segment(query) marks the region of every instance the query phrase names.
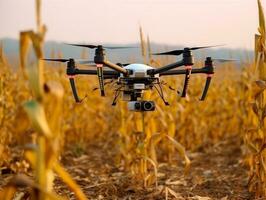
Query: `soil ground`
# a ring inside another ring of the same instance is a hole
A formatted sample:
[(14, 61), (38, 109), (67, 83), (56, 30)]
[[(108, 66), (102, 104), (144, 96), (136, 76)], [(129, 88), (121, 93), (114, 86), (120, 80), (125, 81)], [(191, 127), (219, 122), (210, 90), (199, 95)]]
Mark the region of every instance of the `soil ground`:
[[(220, 199), (225, 200), (232, 199), (239, 200), (254, 199), (253, 195), (249, 193), (247, 188), (248, 178), (247, 174), (248, 170), (244, 165), (242, 161), (243, 159), (240, 142), (236, 138), (231, 138), (220, 142), (213, 146), (188, 154), (192, 162), (189, 173), (185, 176), (183, 172), (184, 168), (180, 160), (173, 160), (171, 165), (165, 163), (161, 163), (158, 170), (159, 175), (157, 188), (153, 185), (144, 189), (141, 184), (136, 184), (136, 181), (127, 173), (114, 164), (114, 152), (110, 151), (109, 145), (99, 143), (96, 145), (89, 145), (87, 149), (78, 155), (71, 150), (67, 150), (62, 157), (62, 162), (65, 167), (81, 187), (87, 196), (91, 199), (160, 199), (191, 199), (197, 200)], [(56, 177), (55, 186), (56, 193), (66, 196), (71, 199), (75, 199), (73, 195), (63, 183)], [(4, 183), (6, 178), (10, 176), (9, 174), (0, 175), (0, 186)]]

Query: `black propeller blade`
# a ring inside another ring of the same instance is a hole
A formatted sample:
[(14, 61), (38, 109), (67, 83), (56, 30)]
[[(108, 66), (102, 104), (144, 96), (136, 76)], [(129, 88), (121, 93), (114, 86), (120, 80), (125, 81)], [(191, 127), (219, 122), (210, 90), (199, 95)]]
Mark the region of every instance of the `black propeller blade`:
[(71, 60), (69, 59), (59, 59), (61, 58), (56, 59), (52, 59), (48, 58), (50, 59), (46, 58), (48, 59), (41, 59), (47, 61), (61, 62), (67, 62)]
[(77, 63), (82, 64), (94, 64), (94, 61), (90, 60), (78, 59), (68, 58), (70, 59), (60, 58), (54, 58), (56, 59), (52, 58), (46, 58), (41, 60), (56, 62), (70, 62), (68, 61), (73, 60)]
[(130, 65), (132, 63), (115, 63), (119, 66), (124, 67)]
[(224, 46), (222, 45), (217, 45), (213, 46), (206, 46), (196, 47), (188, 48), (190, 47), (185, 48), (182, 50), (174, 50), (166, 52), (152, 54), (155, 55), (173, 55), (177, 56), (183, 54), (185, 51), (190, 50), (196, 50), (200, 49), (211, 48), (220, 46)]
[(92, 49), (97, 48), (112, 49), (122, 49), (133, 48), (137, 48), (139, 47), (129, 46), (108, 46), (98, 45), (82, 44), (67, 44), (69, 45), (81, 47), (84, 47)]
[(215, 62), (225, 63), (226, 62), (239, 62), (239, 60), (235, 59), (223, 59), (217, 58), (213, 58), (211, 59)]
[(95, 64), (95, 62), (91, 60), (81, 60), (77, 62), (80, 64)]

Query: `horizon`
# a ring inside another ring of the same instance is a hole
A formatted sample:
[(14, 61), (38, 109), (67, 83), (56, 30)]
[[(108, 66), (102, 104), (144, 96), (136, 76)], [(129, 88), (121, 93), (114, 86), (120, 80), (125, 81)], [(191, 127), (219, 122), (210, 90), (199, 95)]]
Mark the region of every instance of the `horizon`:
[[(220, 50), (226, 49), (235, 50), (239, 50), (254, 51), (254, 48), (249, 49), (244, 47), (229, 47), (229, 45), (224, 44), (220, 44), (220, 47), (215, 47), (206, 50)], [(182, 48), (187, 46), (182, 44), (178, 44), (160, 43), (155, 41), (151, 41), (151, 45), (160, 46), (167, 49), (173, 47), (178, 47), (178, 46)], [(141, 44), (140, 41), (134, 41), (126, 43), (120, 44), (122, 43), (108, 42), (102, 43), (100, 44), (107, 45), (129, 45), (139, 45)], [(65, 45), (69, 47), (75, 48), (74, 46), (68, 45), (66, 41), (54, 40), (45, 40), (44, 42), (45, 44), (49, 43), (53, 43), (59, 45)], [(4, 45), (4, 43), (8, 40), (19, 42), (19, 38), (5, 37), (0, 38), (0, 43), (2, 43)], [(98, 44), (95, 42), (93, 42), (89, 44)], [(205, 50), (201, 50), (204, 51), (206, 51)], [(4, 47), (5, 49), (5, 46), (3, 46)], [(217, 45), (219, 46), (219, 44)], [(81, 47), (80, 49), (82, 49)]]
[[(235, 59), (242, 61), (248, 61), (254, 58), (254, 51), (250, 49), (236, 48), (231, 48), (226, 46), (217, 47), (208, 49), (204, 49), (196, 51), (193, 54), (196, 60), (205, 60), (206, 55), (210, 56), (214, 58)], [(66, 44), (54, 41), (46, 41), (44, 46), (45, 56), (48, 57), (52, 56), (54, 53), (58, 53), (66, 58), (81, 58), (81, 55), (84, 55), (84, 49), (89, 57), (93, 55), (93, 51), (85, 48), (74, 47), (70, 45), (66, 45)], [(108, 56), (109, 59), (115, 62), (124, 62), (126, 63), (133, 59), (134, 61), (138, 62), (142, 62), (141, 48), (136, 48), (132, 49), (120, 50), (111, 51), (107, 50)], [(4, 41), (2, 37), (2, 42), (5, 54), (10, 58), (14, 60), (14, 56), (19, 60), (19, 41), (15, 39), (7, 38)], [(169, 45), (156, 43), (151, 43), (151, 48), (153, 53), (161, 52), (167, 50), (180, 49), (181, 49), (185, 46), (179, 45), (172, 45), (174, 44)], [(110, 46), (114, 45), (118, 45), (114, 43), (108, 43), (110, 44), (105, 44)], [(135, 45), (140, 43), (128, 43), (127, 45)], [(1, 37), (0, 42), (1, 44)]]
[[(222, 1), (200, 0), (180, 0), (177, 2), (173, 0), (164, 1), (160, 0), (150, 1), (152, 0), (117, 0), (111, 1), (103, 0), (96, 2), (89, 0), (70, 0), (66, 1), (60, 0), (45, 0), (43, 4), (42, 18), (44, 23), (49, 28), (45, 40), (58, 42), (101, 43), (113, 43), (118, 44), (139, 43), (139, 25), (141, 25), (145, 36), (149, 35), (152, 43), (160, 44), (190, 46), (196, 46), (222, 44), (226, 44), (228, 48), (239, 49), (253, 49), (254, 45), (254, 36), (257, 32), (258, 20), (257, 2), (252, 0), (226, 0)], [(0, 3), (0, 22), (2, 25), (2, 30), (0, 34), (0, 38), (11, 38), (18, 39), (19, 31), (21, 31), (35, 28), (34, 11), (34, 0), (26, 0), (22, 1), (11, 0)], [(262, 0), (262, 4), (265, 4), (265, 0)], [(11, 16), (8, 20), (3, 20)]]

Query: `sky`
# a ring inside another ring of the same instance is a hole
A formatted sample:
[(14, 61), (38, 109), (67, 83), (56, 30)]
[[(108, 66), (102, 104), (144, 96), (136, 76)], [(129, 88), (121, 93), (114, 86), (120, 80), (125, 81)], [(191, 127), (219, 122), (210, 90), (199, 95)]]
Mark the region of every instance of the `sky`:
[[(258, 21), (257, 0), (42, 0), (42, 21), (47, 25), (48, 29), (46, 40), (51, 40), (64, 42), (103, 43), (116, 43), (121, 44), (139, 42), (139, 25), (141, 25), (145, 35), (149, 35), (151, 42), (173, 45), (180, 45), (191, 46), (206, 45), (225, 44), (229, 48), (241, 48), (252, 49), (254, 45), (254, 35), (257, 31)], [(0, 0), (0, 37), (18, 38), (19, 31), (31, 29), (35, 29), (35, 0)], [(266, 0), (261, 0), (263, 6), (266, 10)]]

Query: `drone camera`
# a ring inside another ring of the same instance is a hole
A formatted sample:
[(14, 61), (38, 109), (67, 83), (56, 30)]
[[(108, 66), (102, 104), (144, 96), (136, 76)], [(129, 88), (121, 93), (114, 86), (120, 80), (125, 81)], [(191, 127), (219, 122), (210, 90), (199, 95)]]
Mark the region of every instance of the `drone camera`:
[(144, 90), (145, 88), (145, 84), (134, 84), (133, 86), (135, 90)]
[(155, 109), (155, 103), (152, 101), (130, 101), (132, 102), (128, 102), (128, 109), (132, 111), (154, 111)]

